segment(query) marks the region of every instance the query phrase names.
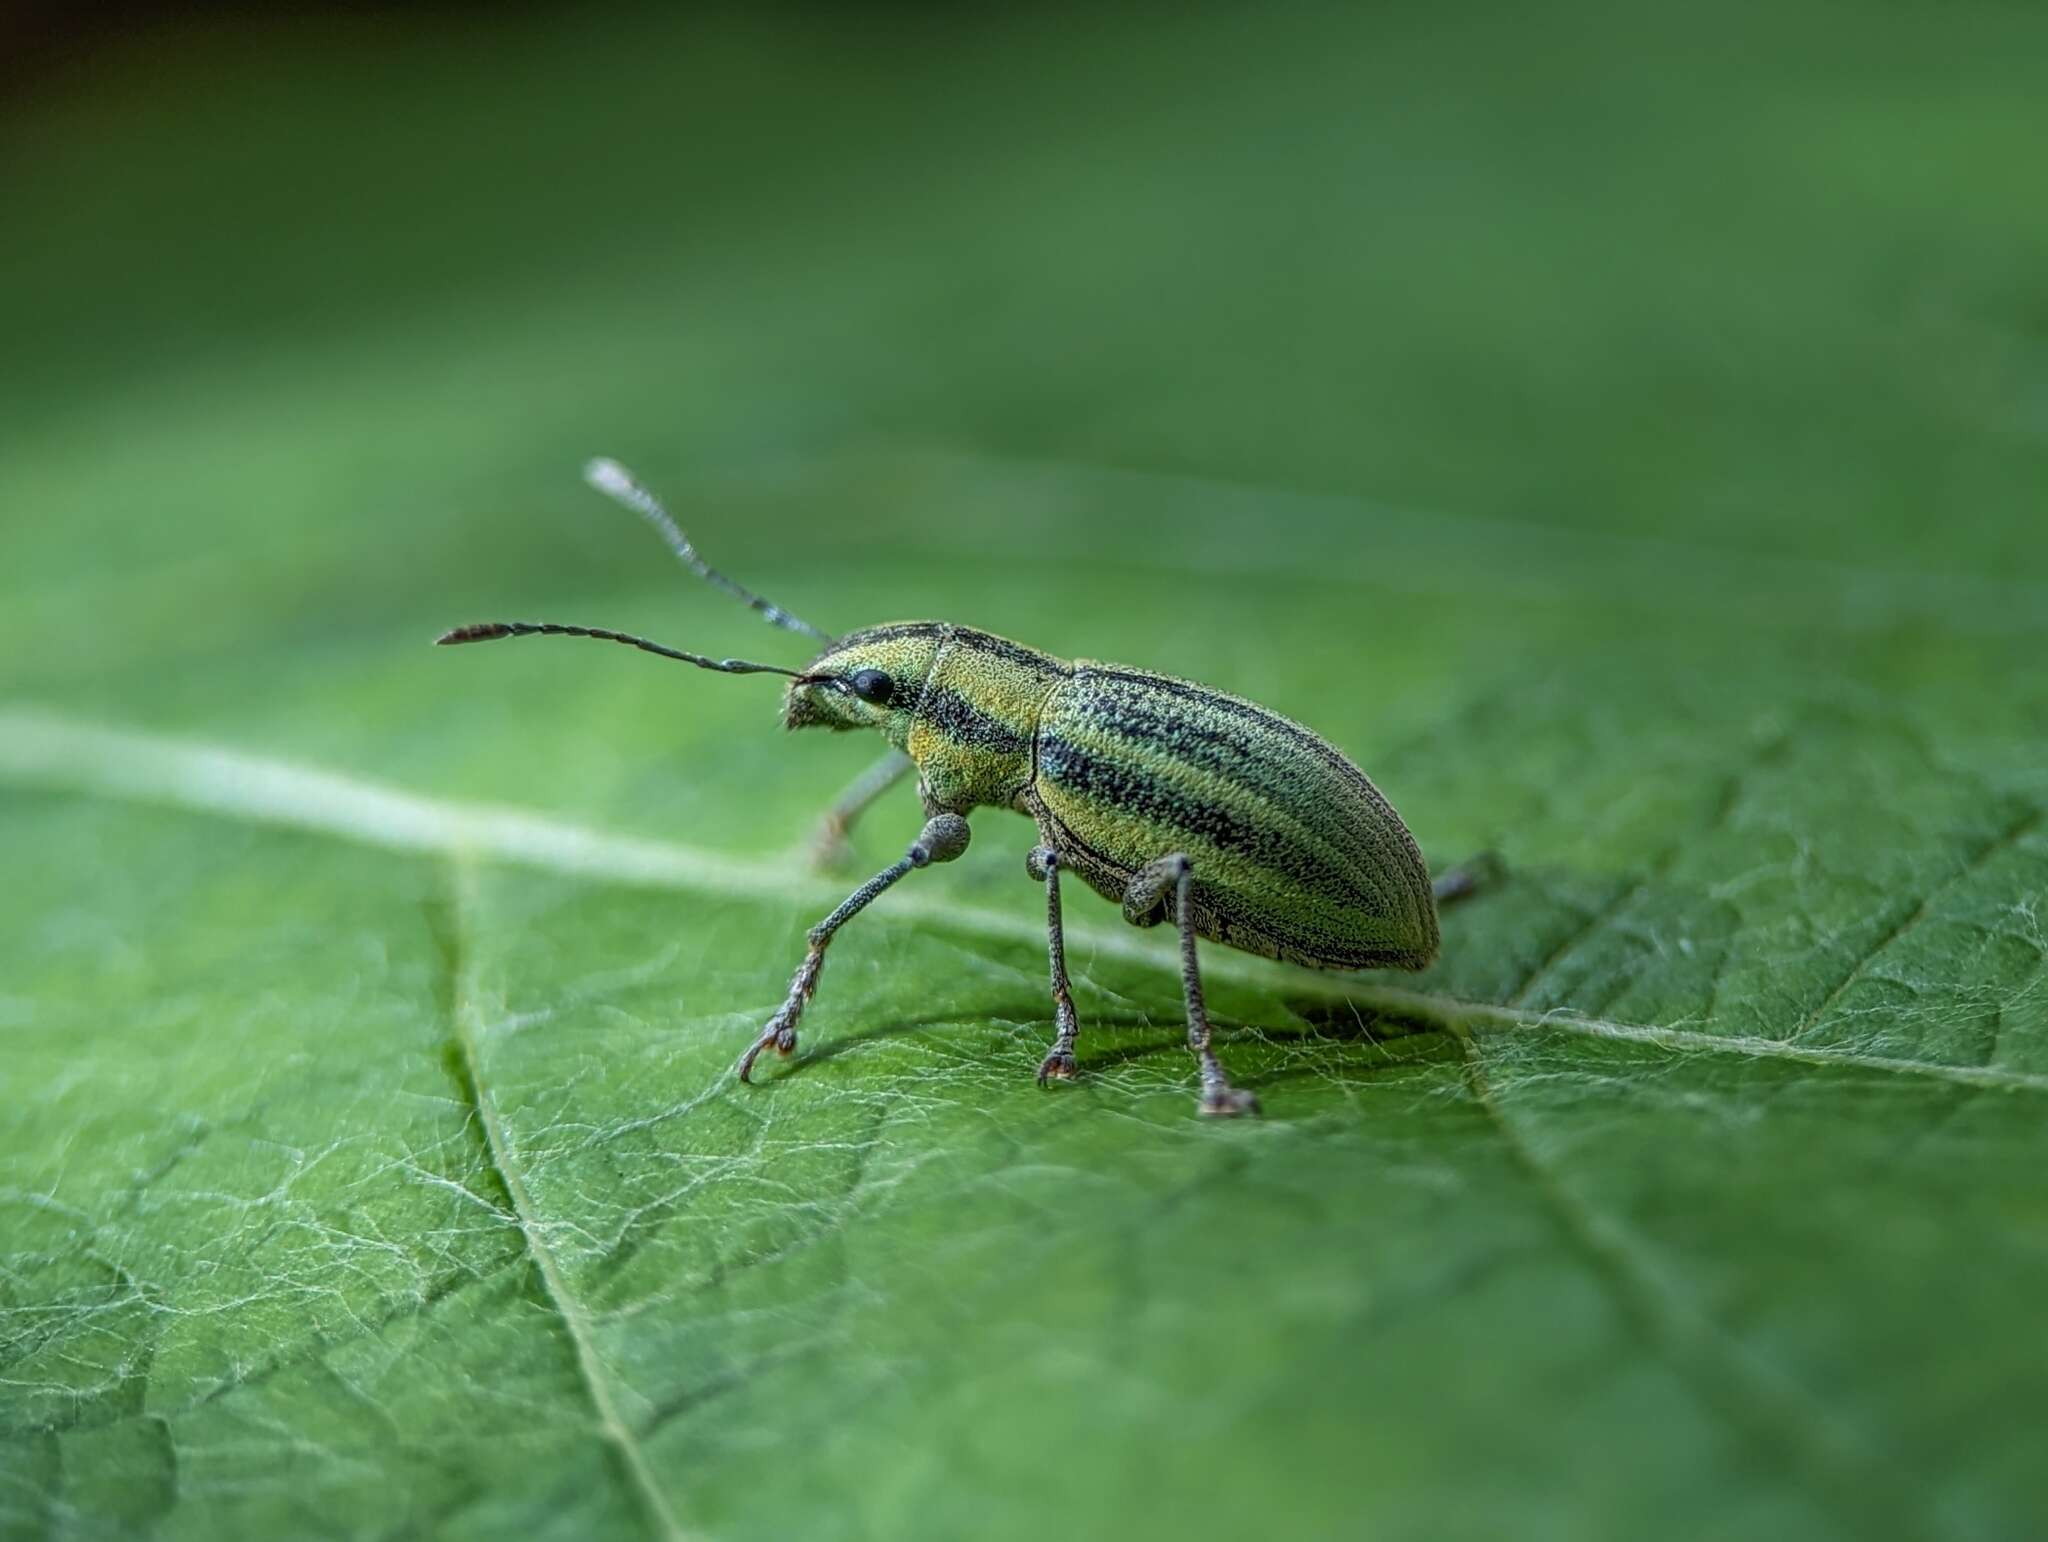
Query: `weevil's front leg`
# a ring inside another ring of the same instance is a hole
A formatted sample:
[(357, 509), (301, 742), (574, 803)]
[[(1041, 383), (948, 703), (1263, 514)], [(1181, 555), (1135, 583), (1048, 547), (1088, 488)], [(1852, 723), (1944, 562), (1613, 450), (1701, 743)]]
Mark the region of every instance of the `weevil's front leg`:
[(914, 763), (906, 753), (892, 749), (885, 757), (870, 767), (849, 785), (821, 820), (811, 845), (811, 860), (814, 867), (825, 869), (834, 866), (847, 854), (849, 833), (863, 812), (910, 772)]
[(1211, 1047), (1211, 1031), (1199, 973), (1191, 896), (1193, 875), (1191, 860), (1178, 852), (1147, 865), (1134, 876), (1125, 890), (1122, 911), (1133, 925), (1152, 925), (1162, 918), (1162, 907), (1170, 890), (1172, 895), (1172, 913), (1178, 924), (1181, 948), (1181, 969), (1188, 1024), (1188, 1045), (1199, 1061), (1201, 1079), (1200, 1112), (1216, 1117), (1258, 1112), (1257, 1098), (1250, 1092), (1232, 1085)]
[(1465, 900), (1482, 889), (1497, 882), (1503, 875), (1504, 865), (1496, 853), (1489, 850), (1472, 857), (1439, 875), (1432, 882), (1433, 898), (1440, 908)]
[(1059, 881), (1059, 858), (1053, 847), (1041, 845), (1026, 855), (1027, 874), (1046, 885), (1050, 984), (1056, 1012), (1056, 1038), (1053, 1048), (1038, 1068), (1037, 1079), (1042, 1086), (1050, 1079), (1071, 1080), (1078, 1074), (1073, 1050), (1079, 1028), (1065, 963), (1062, 911)]
[(797, 1025), (807, 1001), (814, 995), (828, 945), (839, 928), (912, 870), (957, 859), (967, 848), (972, 834), (966, 819), (956, 814), (942, 813), (931, 818), (901, 859), (860, 886), (825, 919), (809, 931), (807, 954), (794, 976), (785, 1002), (737, 1064), (739, 1080), (749, 1081), (752, 1068), (760, 1053), (771, 1046), (784, 1056), (793, 1052), (797, 1041)]

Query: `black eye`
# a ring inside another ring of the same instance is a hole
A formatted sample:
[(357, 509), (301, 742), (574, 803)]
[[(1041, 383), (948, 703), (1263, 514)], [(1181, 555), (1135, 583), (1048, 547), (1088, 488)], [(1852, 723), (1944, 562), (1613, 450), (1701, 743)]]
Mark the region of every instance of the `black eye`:
[(865, 701), (876, 704), (887, 704), (893, 695), (894, 683), (890, 675), (879, 669), (862, 669), (854, 673), (849, 679), (849, 685), (856, 696)]

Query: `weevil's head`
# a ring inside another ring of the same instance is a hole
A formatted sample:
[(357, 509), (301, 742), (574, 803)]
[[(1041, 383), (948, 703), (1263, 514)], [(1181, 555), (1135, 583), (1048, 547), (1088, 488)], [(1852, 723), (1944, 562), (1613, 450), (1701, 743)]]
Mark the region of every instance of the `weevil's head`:
[(876, 729), (900, 749), (908, 737), (910, 723), (949, 627), (938, 622), (905, 622), (864, 629), (834, 640), (787, 688), (784, 716), (786, 728)]

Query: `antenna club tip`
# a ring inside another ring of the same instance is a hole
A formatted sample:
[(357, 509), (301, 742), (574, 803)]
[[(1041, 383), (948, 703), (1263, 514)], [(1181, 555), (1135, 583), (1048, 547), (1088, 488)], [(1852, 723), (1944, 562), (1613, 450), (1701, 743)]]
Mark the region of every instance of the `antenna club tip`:
[(582, 472), (586, 483), (595, 489), (615, 497), (627, 496), (638, 491), (638, 484), (622, 464), (608, 457), (596, 457), (586, 462)]

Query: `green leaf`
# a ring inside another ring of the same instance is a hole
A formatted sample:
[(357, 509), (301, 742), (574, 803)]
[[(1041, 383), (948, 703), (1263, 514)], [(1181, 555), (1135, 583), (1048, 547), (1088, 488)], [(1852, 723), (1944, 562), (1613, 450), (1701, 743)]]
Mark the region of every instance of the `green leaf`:
[[(1479, 17), (1197, 16), (1175, 24), (808, 20), (802, 33), (646, 19), (509, 21), (489, 50), (407, 21), (276, 36), (256, 71), (230, 41), (174, 36), (23, 111), (0, 191), (26, 243), (0, 296), (0, 659), (0, 1536), (1361, 1536), (2007, 1538), (2043, 1529), (2048, 1113), (2048, 547), (2039, 540), (2048, 214), (2038, 194), (2040, 16), (1839, 15), (1818, 4), (1654, 22), (1620, 8)], [(634, 463), (718, 564), (832, 628), (921, 613), (1212, 681), (1316, 725), (1375, 775), (1438, 864), (1493, 847), (1506, 876), (1446, 918), (1443, 961), (1422, 976), (1320, 976), (1205, 952), (1224, 1056), (1266, 1117), (1199, 1120), (1170, 943), (1068, 887), (1083, 1079), (1033, 1086), (1051, 1022), (1026, 823), (988, 810), (963, 861), (909, 877), (841, 936), (796, 1057), (742, 1088), (730, 1065), (780, 999), (809, 925), (915, 831), (907, 789), (869, 814), (848, 877), (803, 865), (816, 815), (878, 747), (775, 730), (774, 688), (566, 642), (435, 653), (442, 626), (504, 614), (633, 628), (689, 648), (798, 659), (574, 480), (591, 452)]]

